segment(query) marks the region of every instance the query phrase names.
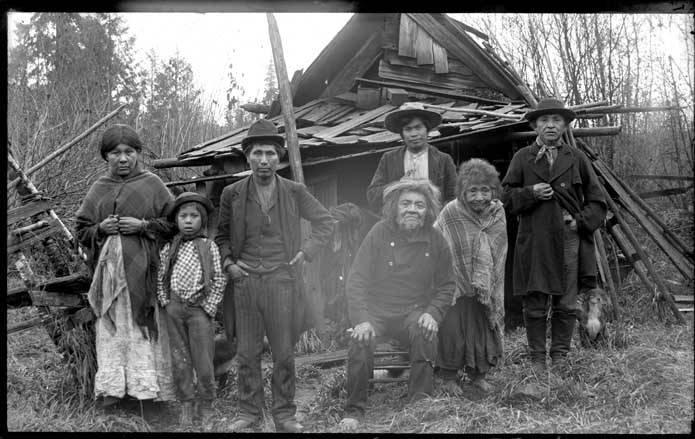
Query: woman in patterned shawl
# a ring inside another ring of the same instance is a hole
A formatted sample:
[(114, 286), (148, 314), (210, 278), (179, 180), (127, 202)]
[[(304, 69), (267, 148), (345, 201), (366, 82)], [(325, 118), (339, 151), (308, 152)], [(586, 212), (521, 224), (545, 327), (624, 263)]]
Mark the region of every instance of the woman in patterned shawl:
[(97, 180), (90, 188), (77, 213), (76, 230), (78, 239), (88, 252), (93, 278), (88, 296), (90, 304), (97, 317), (96, 326), (96, 344), (98, 368), (95, 378), (95, 398), (103, 397), (103, 404), (108, 405), (127, 395), (138, 399), (175, 400), (166, 323), (160, 316), (156, 300), (156, 283), (159, 244), (175, 232), (175, 226), (165, 218), (173, 202), (173, 196), (159, 178), (143, 168), (140, 158), (142, 143), (134, 130), (127, 125), (114, 125), (103, 133), (100, 148), (101, 155), (108, 164), (108, 173)]
[(464, 369), (473, 385), (487, 393), (493, 388), (485, 379), (486, 373), (501, 360), (503, 352), (504, 300), (504, 280), (507, 240), (505, 213), (501, 202), (495, 198), (500, 192), (499, 174), (491, 164), (482, 159), (471, 159), (461, 165), (458, 175), (456, 189), (457, 198), (448, 203), (442, 210), (435, 224), (449, 243), (452, 253), (457, 287), (454, 298), (454, 303), (445, 316), (439, 332), (439, 354), (440, 375), (444, 380), (444, 391), (457, 395), (462, 394), (456, 378), (458, 370)]

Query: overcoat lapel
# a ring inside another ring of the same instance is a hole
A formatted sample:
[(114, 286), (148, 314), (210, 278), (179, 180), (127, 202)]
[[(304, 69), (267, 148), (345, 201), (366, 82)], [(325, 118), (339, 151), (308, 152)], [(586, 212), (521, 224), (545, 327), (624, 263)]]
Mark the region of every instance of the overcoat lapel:
[(541, 147), (535, 142), (534, 145), (528, 150), (528, 154), (527, 159), (529, 163), (529, 168), (544, 182), (548, 182), (550, 178), (550, 174), (549, 167), (547, 161), (543, 159), (536, 161), (536, 157)]
[(232, 195), (232, 211), (233, 229), (231, 246), (234, 260), (238, 259), (241, 251), (241, 246), (245, 237), (245, 211), (251, 177), (249, 175)]
[(427, 149), (428, 147), (428, 176), (431, 181), (436, 181), (436, 177), (438, 177), (437, 173), (439, 169), (438, 157), (435, 156), (434, 146), (428, 144)]
[(404, 156), (405, 154), (406, 148), (404, 145), (402, 148), (398, 149), (395, 155), (395, 162), (396, 160), (395, 167), (396, 173), (391, 181), (400, 180), (405, 174)]
[(292, 202), (290, 190), (281, 177), (277, 176), (276, 185), (278, 193), (278, 203), (280, 224), (283, 235), (283, 240), (286, 257), (291, 260), (294, 257), (293, 250), (295, 246), (293, 241), (296, 237), (294, 231), (290, 230), (292, 224), (296, 222), (293, 218), (296, 216), (295, 207), (295, 203)]
[(557, 151), (558, 153), (552, 168), (550, 172), (550, 179), (549, 183), (551, 183), (558, 178), (564, 174), (568, 170), (572, 167), (574, 162), (572, 153), (569, 145), (565, 145)]

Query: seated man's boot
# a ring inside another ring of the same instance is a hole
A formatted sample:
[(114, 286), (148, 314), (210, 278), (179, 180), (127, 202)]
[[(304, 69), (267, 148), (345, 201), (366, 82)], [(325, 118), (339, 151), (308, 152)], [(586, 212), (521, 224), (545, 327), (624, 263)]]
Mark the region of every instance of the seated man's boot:
[(546, 372), (546, 317), (531, 317), (524, 315), (529, 355), (530, 357), (532, 371), (538, 376)]
[(192, 425), (193, 419), (193, 401), (182, 401), (181, 406), (179, 420), (179, 424), (186, 426)]
[(565, 371), (568, 366), (567, 357), (570, 350), (571, 342), (576, 320), (575, 315), (560, 311), (554, 311), (551, 320), (551, 342), (550, 353), (553, 367), (556, 371), (561, 372)]

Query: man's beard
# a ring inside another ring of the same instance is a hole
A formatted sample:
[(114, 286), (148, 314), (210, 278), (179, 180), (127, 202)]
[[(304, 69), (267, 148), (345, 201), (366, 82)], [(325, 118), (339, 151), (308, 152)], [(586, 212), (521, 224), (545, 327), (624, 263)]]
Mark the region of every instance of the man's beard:
[(406, 231), (414, 231), (424, 226), (424, 216), (418, 215), (402, 215), (397, 218), (397, 223), (400, 229)]

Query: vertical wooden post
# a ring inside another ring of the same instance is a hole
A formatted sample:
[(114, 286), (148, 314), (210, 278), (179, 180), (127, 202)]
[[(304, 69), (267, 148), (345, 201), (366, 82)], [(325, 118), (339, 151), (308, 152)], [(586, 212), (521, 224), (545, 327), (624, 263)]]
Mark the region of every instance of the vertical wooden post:
[(287, 72), (279, 30), (273, 13), (267, 13), (268, 27), (279, 91), (281, 107), (283, 112), (284, 124), (289, 156), (289, 162), (294, 180), (304, 184), (304, 179), (293, 108), (291, 87), (289, 78)]

